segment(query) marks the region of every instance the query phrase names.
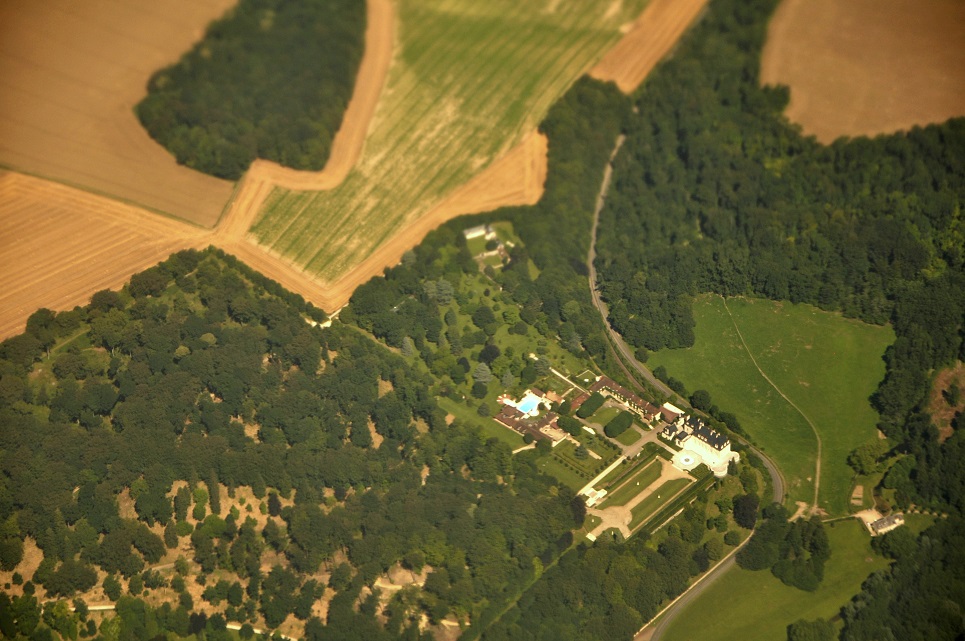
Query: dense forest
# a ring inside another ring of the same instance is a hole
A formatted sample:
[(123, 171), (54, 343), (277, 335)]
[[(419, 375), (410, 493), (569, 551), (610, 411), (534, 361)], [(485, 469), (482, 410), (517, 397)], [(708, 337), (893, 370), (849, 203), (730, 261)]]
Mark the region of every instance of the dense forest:
[[(42, 588), (45, 598), (68, 597), (100, 587), (109, 599), (174, 593), (160, 628), (187, 635), (196, 611), (189, 587), (215, 573), (219, 580), (204, 587), (202, 598), (222, 619), (274, 629), (291, 616), (303, 621), (307, 638), (395, 638), (406, 630), (418, 637), (417, 618), (472, 617), (538, 570), (541, 558), (552, 559), (584, 514), (572, 508), (573, 493), (537, 471), (531, 461), (511, 457), (508, 447), (455, 420), (449, 424), (428, 391), (431, 380), (356, 329), (339, 324), (324, 330), (306, 322), (318, 313), (296, 296), (279, 297), (227, 255), (186, 251), (135, 277), (122, 293), (99, 292), (87, 307), (57, 314), (42, 309), (30, 317), (27, 332), (1, 345), (0, 520), (3, 524), (0, 567), (9, 573), (20, 562), (28, 536), (44, 554), (34, 576), (12, 578), (24, 595), (5, 598), (0, 627), (8, 637), (29, 636), (37, 626), (30, 604)], [(385, 608), (385, 625), (374, 618), (379, 599), (361, 588), (399, 564), (417, 573), (430, 569), (425, 590), (415, 597), (402, 592)], [(177, 559), (177, 574), (168, 580), (152, 568), (172, 550), (187, 545), (191, 555)], [(326, 590), (333, 591), (325, 626), (311, 607)], [(235, 493), (253, 497), (244, 508)]]
[(290, 0), (243, 0), (223, 18), (211, 24), (204, 37), (178, 63), (154, 73), (147, 86), (147, 96), (135, 107), (138, 117), (151, 136), (175, 155), (177, 162), (221, 178), (238, 179), (256, 157), (270, 160), (291, 168), (321, 170), (329, 157), (332, 140), (339, 127), (352, 92), (364, 49), (365, 3), (357, 0), (333, 0), (325, 3)]
[(927, 634), (913, 631), (922, 611), (959, 612), (965, 605), (961, 564), (949, 565), (965, 500), (965, 439), (958, 429), (943, 444), (923, 407), (934, 371), (962, 359), (965, 288), (961, 218), (965, 192), (965, 118), (875, 138), (841, 139), (826, 147), (805, 136), (781, 115), (789, 95), (786, 87), (760, 87), (758, 71), (767, 22), (777, 0), (715, 0), (702, 20), (635, 96), (635, 112), (627, 121), (627, 141), (615, 162), (614, 181), (602, 217), (597, 259), (602, 293), (610, 308), (610, 322), (633, 344), (652, 349), (693, 345), (692, 297), (700, 292), (757, 296), (812, 304), (872, 323), (891, 322), (898, 339), (886, 352), (887, 375), (872, 400), (881, 417), (880, 428), (899, 445), (881, 457), (893, 464), (882, 485), (897, 491), (899, 506), (922, 504), (950, 512), (949, 522), (928, 530), (891, 569), (870, 578), (864, 592), (845, 608), (844, 638), (959, 638), (963, 627), (960, 615), (941, 616)]

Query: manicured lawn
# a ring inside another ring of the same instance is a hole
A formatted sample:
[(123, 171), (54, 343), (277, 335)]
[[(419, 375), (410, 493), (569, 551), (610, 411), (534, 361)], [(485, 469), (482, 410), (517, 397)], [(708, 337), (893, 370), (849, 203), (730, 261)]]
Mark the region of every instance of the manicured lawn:
[(925, 514), (905, 514), (906, 527), (910, 529), (917, 535), (933, 525), (938, 517)]
[(659, 488), (633, 508), (631, 521), (629, 525), (631, 531), (644, 522), (692, 482), (692, 480), (685, 478), (679, 479), (672, 479), (661, 484)]
[(605, 501), (603, 507), (617, 506), (626, 504), (630, 500), (659, 478), (662, 470), (661, 461), (651, 461), (632, 474), (621, 486), (607, 496)]
[(604, 406), (597, 410), (587, 421), (595, 423), (604, 426), (615, 417), (620, 414), (621, 410), (615, 407), (608, 407)]
[(620, 443), (627, 446), (634, 444), (642, 438), (642, 434), (634, 427), (631, 427), (614, 439)]
[(596, 488), (604, 488), (618, 478), (627, 473), (628, 469), (633, 464), (628, 460), (624, 460), (622, 464), (613, 470), (597, 484)]
[(696, 343), (693, 348), (655, 352), (649, 362), (652, 367), (663, 365), (671, 375), (683, 381), (690, 391), (703, 388), (710, 392), (716, 405), (735, 414), (756, 443), (778, 463), (788, 483), (789, 501), (813, 502), (817, 440), (806, 420), (759, 374), (733, 327), (736, 321), (754, 358), (773, 383), (811, 419), (823, 439), (820, 505), (834, 516), (848, 513), (852, 473), (845, 460), (852, 449), (876, 436), (877, 417), (868, 400), (884, 375), (883, 351), (895, 339), (891, 328), (868, 325), (808, 306), (751, 299), (732, 299), (728, 301), (733, 321), (718, 296), (704, 296), (695, 301)]
[(543, 473), (548, 474), (554, 477), (562, 483), (577, 492), (588, 483), (590, 479), (584, 478), (562, 463), (551, 454), (539, 460), (537, 466)]
[(825, 577), (817, 591), (810, 593), (786, 586), (767, 571), (754, 572), (735, 567), (717, 580), (678, 616), (663, 635), (663, 641), (734, 641), (783, 641), (786, 637), (786, 626), (800, 619), (830, 618), (836, 615), (841, 607), (860, 590), (861, 584), (870, 573), (887, 566), (888, 562), (874, 553), (870, 546), (870, 538), (857, 521), (851, 519), (826, 525), (833, 553), (825, 568)]
[(326, 281), (337, 279), (451, 192), (516, 144), (541, 121), (552, 105), (586, 69), (620, 38), (620, 27), (638, 17), (646, 0), (626, 0), (612, 5), (608, 2), (562, 2), (547, 12), (547, 2), (452, 0), (443, 3), (426, 0), (396, 2), (399, 34), (394, 60), (359, 161), (343, 183), (329, 192), (273, 191), (252, 230), (258, 241)]
[(587, 476), (584, 484), (598, 474), (610, 462), (616, 457), (611, 453), (600, 452), (602, 459), (597, 459), (587, 455), (585, 459), (580, 459), (576, 454), (577, 446), (569, 441), (565, 441), (553, 448), (553, 456), (558, 458), (586, 474)]
[(484, 236), (478, 236), (467, 240), (467, 246), (469, 251), (472, 256), (476, 256), (484, 252), (487, 241)]

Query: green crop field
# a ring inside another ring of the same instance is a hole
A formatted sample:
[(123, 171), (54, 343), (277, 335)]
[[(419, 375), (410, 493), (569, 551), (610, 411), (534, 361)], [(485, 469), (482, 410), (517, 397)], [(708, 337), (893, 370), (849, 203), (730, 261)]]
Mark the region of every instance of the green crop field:
[[(846, 520), (827, 527), (833, 553), (825, 568), (825, 576), (818, 590), (812, 593), (784, 585), (768, 571), (753, 572), (735, 566), (718, 579), (676, 618), (661, 638), (667, 641), (689, 641), (695, 639), (706, 641), (772, 641), (786, 639), (786, 626), (800, 619), (830, 618), (836, 615), (841, 607), (860, 590), (861, 583), (872, 572), (886, 567), (888, 562), (871, 550), (869, 537), (857, 520)], [(692, 615), (713, 612), (713, 618)]]
[(647, 1), (629, 0), (614, 4), (592, 0), (521, 2), (514, 0), (401, 0), (398, 4), (398, 41), (392, 67), (358, 164), (339, 188), (328, 192), (294, 192), (276, 188), (252, 229), (259, 242), (324, 280), (333, 281), (369, 255), (372, 251), (518, 142), (539, 123), (559, 96), (620, 37), (620, 27), (636, 18)]
[(693, 348), (655, 352), (649, 362), (652, 367), (663, 365), (690, 390), (708, 389), (716, 405), (736, 415), (747, 433), (776, 461), (787, 481), (790, 500), (813, 503), (817, 440), (808, 423), (757, 370), (735, 331), (735, 321), (756, 361), (771, 380), (816, 426), (823, 442), (819, 505), (832, 514), (847, 514), (852, 472), (845, 462), (849, 451), (875, 437), (877, 417), (868, 400), (884, 375), (883, 351), (895, 339), (891, 328), (868, 325), (808, 306), (759, 300), (733, 299), (728, 301), (733, 321), (718, 296), (705, 296), (695, 301), (696, 343)]

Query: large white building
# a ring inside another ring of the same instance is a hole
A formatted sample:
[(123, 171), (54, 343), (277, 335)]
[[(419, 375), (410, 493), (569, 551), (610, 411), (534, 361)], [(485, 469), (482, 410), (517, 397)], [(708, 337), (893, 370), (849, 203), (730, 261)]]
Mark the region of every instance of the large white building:
[(694, 454), (718, 477), (724, 477), (727, 473), (728, 465), (730, 461), (736, 462), (740, 460), (739, 454), (731, 450), (731, 444), (729, 438), (706, 425), (703, 420), (697, 417), (680, 415), (674, 422), (667, 425), (661, 432), (661, 436)]

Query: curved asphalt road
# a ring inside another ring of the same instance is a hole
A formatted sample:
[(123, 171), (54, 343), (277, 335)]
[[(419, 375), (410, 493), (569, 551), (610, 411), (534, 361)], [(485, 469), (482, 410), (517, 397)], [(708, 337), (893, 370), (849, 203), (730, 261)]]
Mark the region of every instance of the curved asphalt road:
[[(670, 397), (674, 397), (674, 392), (656, 378), (648, 368), (636, 359), (633, 352), (620, 335), (608, 322), (608, 308), (600, 297), (597, 288), (597, 275), (595, 267), (595, 248), (599, 216), (604, 206), (612, 175), (612, 162), (625, 140), (625, 136), (621, 134), (617, 139), (608, 164), (605, 169), (600, 191), (597, 198), (593, 221), (590, 246), (587, 263), (592, 301), (604, 320), (613, 345), (634, 368), (660, 392)], [(659, 615), (659, 622), (651, 628), (650, 622), (634, 637), (635, 641), (658, 641), (672, 621), (713, 582), (734, 566), (737, 548), (694, 584)], [(772, 487), (772, 502), (783, 502), (785, 490), (784, 479), (776, 465), (762, 452), (745, 439), (740, 438), (744, 445), (762, 461), (771, 479)]]

